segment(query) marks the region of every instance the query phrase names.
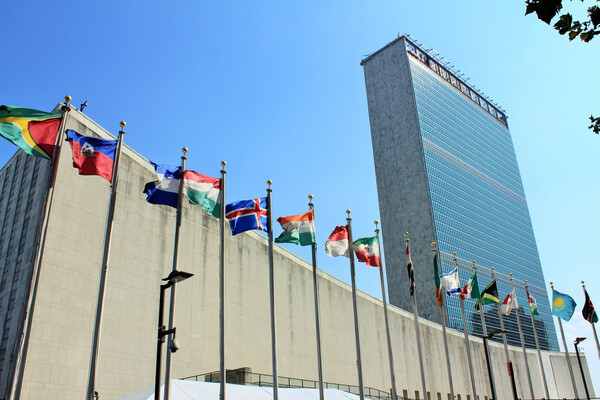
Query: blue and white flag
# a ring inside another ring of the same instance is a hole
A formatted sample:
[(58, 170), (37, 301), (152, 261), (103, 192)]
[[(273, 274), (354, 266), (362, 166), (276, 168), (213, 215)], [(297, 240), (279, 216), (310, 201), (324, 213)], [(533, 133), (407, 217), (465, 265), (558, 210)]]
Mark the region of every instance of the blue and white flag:
[(248, 200), (244, 200), (231, 203), (226, 205), (226, 218), (229, 220), (233, 236), (234, 235), (250, 230), (262, 230), (268, 232), (267, 216), (268, 210), (267, 197), (265, 197)]
[(158, 179), (157, 181), (150, 182), (145, 185), (144, 192), (147, 196), (146, 201), (153, 204), (167, 205), (172, 207), (177, 208), (178, 204), (178, 199), (181, 171), (181, 167), (177, 166), (161, 165), (151, 162), (155, 169)]
[(459, 276), (457, 266), (451, 272), (442, 275), (440, 280), (442, 287), (444, 287), (448, 295), (459, 294), (461, 293), (461, 288)]

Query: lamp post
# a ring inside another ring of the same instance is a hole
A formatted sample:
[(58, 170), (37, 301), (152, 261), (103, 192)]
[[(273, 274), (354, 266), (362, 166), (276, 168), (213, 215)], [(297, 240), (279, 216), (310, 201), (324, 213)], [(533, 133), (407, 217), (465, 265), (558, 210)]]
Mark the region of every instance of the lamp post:
[(486, 360), (487, 370), (488, 368), (488, 374), (490, 386), (492, 393), (492, 400), (497, 400), (492, 374), (487, 345), (487, 340), (491, 338), (496, 335), (502, 334), (507, 332), (506, 330), (496, 329), (487, 335), (483, 337), (484, 352)]
[(578, 361), (585, 390), (587, 399), (590, 400), (590, 397), (585, 377), (584, 372), (581, 361), (580, 356), (578, 349), (578, 344), (583, 341), (586, 340), (586, 337), (577, 337), (574, 342), (574, 346), (576, 351), (576, 354)]
[(160, 294), (158, 320), (157, 352), (156, 363), (155, 388), (155, 399), (160, 400), (161, 361), (162, 349), (162, 345), (164, 342), (164, 336), (171, 334), (173, 334), (173, 338), (168, 345), (168, 351), (175, 352), (180, 348), (175, 338), (176, 327), (171, 328), (168, 331), (164, 325), (164, 294), (167, 289), (173, 286), (178, 282), (185, 280), (193, 276), (193, 274), (186, 272), (175, 270), (173, 270), (167, 278), (163, 278), (162, 280), (168, 282), (160, 286)]

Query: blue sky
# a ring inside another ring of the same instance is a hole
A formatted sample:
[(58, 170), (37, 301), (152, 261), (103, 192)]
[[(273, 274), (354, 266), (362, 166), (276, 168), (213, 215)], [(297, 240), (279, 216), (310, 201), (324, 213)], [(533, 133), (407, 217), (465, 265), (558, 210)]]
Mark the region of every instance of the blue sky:
[[(406, 32), (429, 48), (433, 47), (489, 97), (506, 110), (521, 171), (546, 280), (584, 305), (580, 281), (584, 280), (593, 299), (600, 307), (600, 280), (597, 254), (600, 220), (598, 209), (600, 160), (598, 153), (600, 137), (587, 130), (589, 114), (600, 115), (600, 80), (585, 75), (600, 64), (600, 38), (588, 44), (569, 41), (532, 16), (524, 17), (524, 1), (334, 1), (325, 2), (273, 1), (244, 2), (150, 1), (58, 2), (10, 2), (3, 5), (4, 55), (0, 103), (50, 110), (68, 93), (76, 106), (88, 100), (86, 114), (108, 130), (117, 133), (119, 120), (127, 120), (125, 142), (143, 155), (159, 163), (179, 164), (182, 146), (188, 146), (188, 168), (217, 177), (221, 160), (227, 160), (229, 201), (265, 195), (267, 178), (273, 181), (274, 215), (295, 215), (307, 209), (307, 194), (315, 196), (319, 267), (349, 283), (348, 261), (328, 258), (322, 246), (335, 225), (345, 224), (345, 209), (352, 209), (354, 236), (370, 236), (379, 217), (367, 106), (361, 59)], [(578, 315), (565, 325), (571, 349), (574, 336), (589, 336), (583, 345), (596, 381), (600, 383), (600, 367), (589, 325)], [(377, 271), (360, 264), (357, 269), (358, 288), (380, 297)], [(0, 142), (0, 164), (4, 164), (16, 150), (9, 142)], [(310, 259), (309, 249), (285, 246), (306, 259)]]

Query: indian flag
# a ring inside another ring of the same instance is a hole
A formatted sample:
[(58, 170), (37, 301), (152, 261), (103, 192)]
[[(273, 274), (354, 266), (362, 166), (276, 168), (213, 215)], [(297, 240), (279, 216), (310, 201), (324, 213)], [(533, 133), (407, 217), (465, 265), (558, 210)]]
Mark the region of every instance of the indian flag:
[(221, 210), (220, 198), (221, 180), (217, 178), (213, 178), (191, 170), (185, 170), (183, 173), (183, 189), (191, 204), (201, 205), (210, 215), (219, 218)]
[(361, 262), (365, 262), (368, 266), (381, 267), (381, 263), (379, 241), (377, 236), (372, 237), (361, 238), (354, 241), (352, 247), (355, 252), (357, 259)]
[(62, 115), (49, 113), (32, 109), (2, 105), (0, 108), (0, 135), (13, 143), (27, 153), (34, 156), (48, 159), (52, 159)]
[(281, 225), (284, 231), (279, 237), (275, 239), (275, 242), (280, 243), (290, 243), (297, 244), (301, 246), (316, 244), (315, 235), (315, 231), (314, 214), (313, 209), (307, 212), (299, 215), (280, 217), (277, 220)]

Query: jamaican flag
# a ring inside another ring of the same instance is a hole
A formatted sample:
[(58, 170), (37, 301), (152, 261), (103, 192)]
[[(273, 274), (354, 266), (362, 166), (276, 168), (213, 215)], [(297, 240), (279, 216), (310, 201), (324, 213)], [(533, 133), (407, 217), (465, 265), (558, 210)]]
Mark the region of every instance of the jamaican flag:
[(480, 300), (476, 303), (475, 307), (478, 311), (481, 303), (481, 305), (495, 303), (500, 303), (496, 282), (495, 278), (481, 293)]
[(27, 153), (37, 157), (52, 159), (61, 118), (62, 114), (54, 114), (27, 108), (17, 107), (2, 105), (0, 108), (0, 135), (22, 149)]

